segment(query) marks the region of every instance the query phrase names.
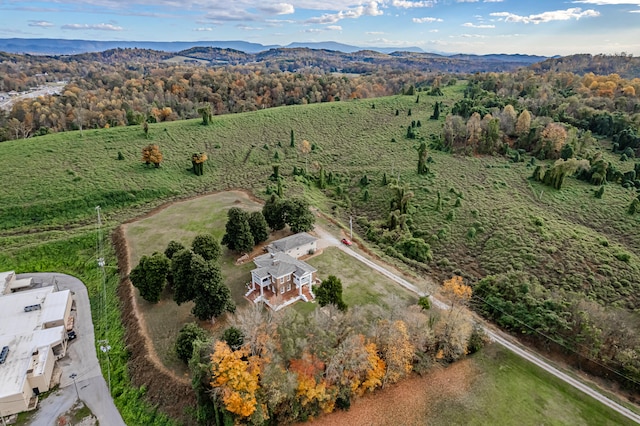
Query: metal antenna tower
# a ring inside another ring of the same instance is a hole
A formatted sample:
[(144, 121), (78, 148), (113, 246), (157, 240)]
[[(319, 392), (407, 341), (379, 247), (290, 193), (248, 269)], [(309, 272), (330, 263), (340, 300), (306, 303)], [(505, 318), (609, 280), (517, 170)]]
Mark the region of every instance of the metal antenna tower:
[(95, 209), (97, 213), (97, 248), (98, 256), (97, 263), (100, 270), (102, 283), (102, 296), (103, 310), (102, 320), (104, 328), (104, 335), (105, 339), (98, 341), (101, 351), (105, 354), (107, 359), (108, 379), (109, 392), (111, 395), (111, 385), (110, 366), (109, 351), (111, 348), (107, 340), (108, 332), (107, 303), (106, 283), (105, 260), (103, 251), (102, 230), (102, 223), (100, 211), (100, 206), (96, 206)]

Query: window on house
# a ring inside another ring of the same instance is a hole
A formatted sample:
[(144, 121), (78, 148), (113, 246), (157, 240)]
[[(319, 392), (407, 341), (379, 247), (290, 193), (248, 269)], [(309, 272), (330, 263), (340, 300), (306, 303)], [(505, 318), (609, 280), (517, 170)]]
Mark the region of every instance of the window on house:
[(287, 285), (287, 291), (290, 291), (291, 289), (291, 285), (290, 281)]
[(284, 286), (283, 285), (280, 289), (280, 293), (283, 294), (284, 294), (285, 290)]

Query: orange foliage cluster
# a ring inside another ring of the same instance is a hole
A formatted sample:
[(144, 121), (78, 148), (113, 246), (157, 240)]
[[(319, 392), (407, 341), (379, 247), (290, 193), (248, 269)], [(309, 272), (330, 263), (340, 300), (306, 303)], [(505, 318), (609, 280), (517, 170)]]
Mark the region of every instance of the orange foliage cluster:
[(212, 367), (212, 379), (211, 386), (221, 392), (224, 405), (228, 411), (242, 417), (248, 417), (255, 412), (257, 403), (256, 392), (259, 387), (259, 380), (260, 370), (254, 357), (248, 357), (248, 350), (244, 349), (232, 351), (226, 343), (218, 341), (211, 357)]
[(629, 81), (621, 78), (618, 74), (614, 74), (597, 76), (592, 73), (587, 73), (582, 80), (582, 86), (586, 88), (591, 92), (597, 94), (597, 96), (613, 98), (616, 94), (621, 94), (625, 96), (635, 97), (637, 93), (640, 93), (640, 79), (636, 78)]
[(322, 410), (327, 413), (333, 411), (335, 404), (335, 394), (336, 389), (327, 385), (326, 381), (321, 377), (324, 370), (325, 364), (314, 355), (306, 351), (300, 359), (291, 360), (290, 365), (290, 370), (296, 373), (298, 377), (297, 395), (300, 399), (300, 403), (304, 406), (310, 403), (317, 402)]
[(204, 152), (200, 152), (202, 153), (194, 153), (192, 156), (192, 162), (199, 164), (204, 163), (208, 158), (206, 153)]
[(452, 299), (456, 302), (466, 302), (471, 298), (472, 294), (472, 289), (468, 286), (463, 283), (462, 277), (458, 276), (453, 276), (451, 279), (447, 280), (443, 283), (443, 290), (446, 296)]
[(145, 146), (142, 150), (142, 161), (148, 164), (154, 164), (157, 168), (163, 160), (163, 156), (160, 150), (158, 145), (152, 144)]

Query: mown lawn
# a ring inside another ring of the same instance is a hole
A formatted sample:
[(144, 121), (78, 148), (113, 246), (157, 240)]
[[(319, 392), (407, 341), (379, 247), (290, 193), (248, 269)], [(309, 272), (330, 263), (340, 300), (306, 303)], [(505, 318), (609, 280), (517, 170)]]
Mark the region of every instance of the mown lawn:
[(450, 425), (454, 424), (477, 425), (493, 424), (498, 425), (514, 424), (523, 425), (630, 425), (634, 423), (558, 379), (552, 376), (533, 364), (522, 359), (505, 349), (493, 344), (473, 357), (473, 362), (478, 370), (473, 379), (473, 386), (458, 398), (449, 398), (430, 408), (430, 414), (427, 423), (431, 425)]

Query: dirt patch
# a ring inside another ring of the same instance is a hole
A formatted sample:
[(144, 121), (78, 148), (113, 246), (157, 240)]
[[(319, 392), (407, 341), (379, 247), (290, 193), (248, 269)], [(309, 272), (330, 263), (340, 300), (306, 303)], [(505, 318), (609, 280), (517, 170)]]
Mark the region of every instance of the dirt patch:
[(121, 304), (121, 318), (126, 330), (125, 335), (125, 342), (131, 355), (128, 365), (130, 374), (133, 382), (136, 386), (145, 386), (147, 390), (146, 396), (149, 401), (172, 418), (180, 419), (188, 424), (190, 419), (184, 417), (186, 408), (192, 408), (196, 406), (196, 397), (188, 381), (173, 374), (162, 365), (155, 354), (150, 339), (146, 333), (141, 319), (137, 313), (135, 304), (134, 289), (128, 278), (128, 273), (130, 269), (128, 248), (124, 233), (124, 228), (120, 225), (112, 235), (112, 243), (115, 248), (120, 274), (120, 282), (118, 288), (118, 294)]
[(408, 426), (428, 425), (431, 410), (440, 404), (462, 399), (469, 391), (479, 374), (479, 370), (471, 359), (464, 359), (446, 367), (435, 367), (422, 376), (417, 375), (357, 400), (351, 407), (349, 411), (338, 411), (321, 417), (305, 424), (316, 426), (366, 425), (371, 426), (401, 424)]

